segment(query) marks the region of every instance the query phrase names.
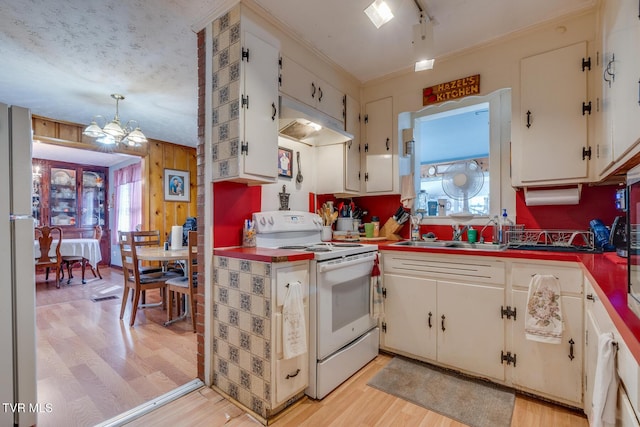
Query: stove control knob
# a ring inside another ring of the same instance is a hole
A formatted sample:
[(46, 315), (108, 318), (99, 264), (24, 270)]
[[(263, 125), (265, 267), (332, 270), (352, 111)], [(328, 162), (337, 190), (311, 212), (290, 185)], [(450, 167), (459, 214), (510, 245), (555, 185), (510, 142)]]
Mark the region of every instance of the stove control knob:
[(269, 217), (269, 220), (268, 221), (270, 225), (274, 225), (274, 221), (275, 222), (273, 217)]
[(259, 219), (261, 225), (265, 225), (266, 223), (266, 221), (264, 217), (261, 217), (260, 220)]

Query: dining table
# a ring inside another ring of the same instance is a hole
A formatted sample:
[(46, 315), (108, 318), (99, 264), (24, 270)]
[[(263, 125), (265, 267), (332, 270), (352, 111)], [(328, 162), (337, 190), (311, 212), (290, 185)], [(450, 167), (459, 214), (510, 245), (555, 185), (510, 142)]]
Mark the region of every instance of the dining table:
[[(91, 238), (63, 238), (60, 244), (60, 252), (62, 256), (79, 256), (86, 259), (90, 265), (95, 267), (102, 259), (99, 240)], [(50, 256), (55, 257), (58, 240), (54, 239), (52, 242), (49, 253)], [(36, 258), (40, 257), (40, 245), (38, 240), (34, 240), (34, 257)]]
[(136, 255), (139, 260), (150, 261), (157, 261), (164, 262), (186, 260), (188, 257), (188, 251), (187, 246), (176, 249), (170, 248), (166, 250), (160, 246), (141, 246), (136, 248)]
[[(136, 255), (138, 260), (151, 261), (160, 261), (163, 266), (163, 273), (166, 272), (166, 267), (168, 262), (172, 261), (181, 263), (188, 260), (189, 255), (187, 246), (175, 249), (170, 248), (165, 250), (164, 247), (148, 246), (141, 246), (136, 248)], [(188, 314), (187, 309), (183, 310), (183, 315), (171, 320), (164, 322), (164, 326), (168, 326), (180, 320), (184, 320)], [(151, 304), (142, 303), (140, 307), (151, 307), (160, 305), (163, 303)], [(184, 273), (186, 274), (186, 268), (181, 264)]]

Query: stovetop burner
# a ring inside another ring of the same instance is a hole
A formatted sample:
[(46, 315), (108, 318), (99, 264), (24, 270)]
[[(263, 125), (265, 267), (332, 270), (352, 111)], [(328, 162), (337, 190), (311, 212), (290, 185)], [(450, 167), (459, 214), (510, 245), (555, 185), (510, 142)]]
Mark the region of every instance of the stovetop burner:
[(330, 252), (333, 250), (329, 247), (318, 246), (314, 246), (312, 247), (308, 247), (304, 250), (306, 251), (315, 252)]
[(309, 246), (305, 245), (284, 245), (286, 246), (281, 246), (277, 248), (279, 249), (283, 249), (298, 250), (302, 250), (307, 248)]

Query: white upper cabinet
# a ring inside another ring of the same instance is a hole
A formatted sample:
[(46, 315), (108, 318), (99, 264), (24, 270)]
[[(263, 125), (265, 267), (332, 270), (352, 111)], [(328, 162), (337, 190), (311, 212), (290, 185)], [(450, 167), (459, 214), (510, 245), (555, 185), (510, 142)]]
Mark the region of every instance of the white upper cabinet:
[(581, 42), (569, 46), (522, 59), (521, 64), (521, 109), (520, 125), (522, 138), (520, 142), (514, 141), (514, 168), (513, 184), (517, 186), (542, 185), (583, 182), (588, 179), (589, 146), (587, 132), (591, 104), (587, 96), (587, 74), (590, 69), (582, 64), (587, 60), (587, 42)]
[(240, 15), (238, 7), (214, 21), (209, 53), (212, 66), (210, 71), (211, 83), (212, 127), (211, 131), (212, 147), (212, 181), (232, 181), (256, 184), (276, 182), (277, 176), (278, 120), (278, 61), (279, 55), (278, 42), (252, 21)]
[(364, 120), (365, 128), (365, 138), (363, 142), (364, 162), (364, 184), (366, 193), (388, 193), (394, 191), (394, 178), (397, 174), (394, 167), (393, 119), (392, 98), (388, 97), (366, 103)]
[(344, 94), (316, 75), (299, 64), (287, 57), (281, 57), (281, 64), (280, 91), (285, 94), (318, 110), (338, 121), (343, 124), (345, 120), (345, 101)]
[[(241, 157), (245, 174), (273, 179), (277, 178), (277, 147), (278, 117), (277, 113), (278, 99), (277, 81), (278, 77), (278, 70), (277, 66), (278, 54), (277, 48), (245, 30), (244, 35), (244, 48), (248, 55), (244, 69), (244, 87), (241, 114), (242, 129), (241, 142)], [(243, 152), (242, 146), (247, 147)]]
[(598, 170), (599, 178), (605, 178), (607, 173), (614, 170), (637, 152), (640, 135), (638, 124), (640, 117), (640, 57), (637, 46), (640, 39), (640, 3), (634, 0), (608, 0), (602, 3), (601, 23), (602, 27), (602, 77), (601, 128), (598, 149)]
[(361, 123), (360, 118), (360, 104), (354, 99), (347, 95), (346, 100), (346, 116), (345, 127), (347, 132), (353, 135), (353, 139), (345, 143), (345, 190), (359, 193), (361, 184), (361, 148), (360, 127)]

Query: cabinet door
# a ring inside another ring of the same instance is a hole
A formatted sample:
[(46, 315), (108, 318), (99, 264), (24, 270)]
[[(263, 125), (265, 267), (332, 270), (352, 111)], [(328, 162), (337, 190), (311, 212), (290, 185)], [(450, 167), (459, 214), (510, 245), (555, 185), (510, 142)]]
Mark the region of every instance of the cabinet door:
[(277, 114), (278, 98), (278, 49), (249, 32), (244, 31), (244, 47), (250, 51), (249, 61), (244, 63), (244, 94), (249, 97), (249, 105), (243, 109), (243, 140), (248, 146), (248, 151), (243, 160), (243, 172), (247, 174), (276, 179), (277, 175), (277, 134), (278, 118)]
[(76, 169), (51, 167), (50, 196), (50, 217), (51, 225), (56, 226), (60, 226), (75, 225), (77, 220), (77, 190)]
[(345, 105), (344, 94), (337, 89), (321, 79), (315, 77), (314, 82), (317, 88), (317, 92), (315, 97), (316, 101), (316, 108), (326, 114), (338, 120), (339, 122), (344, 123), (346, 114), (345, 109)]
[(384, 274), (384, 286), (386, 290), (385, 309), (385, 315), (386, 331), (383, 335), (384, 346), (393, 350), (423, 358), (436, 360), (437, 315), (436, 304), (436, 280), (422, 279), (390, 274)]
[(392, 98), (388, 97), (375, 101), (366, 104), (365, 111), (365, 139), (364, 146), (366, 167), (365, 178), (366, 193), (385, 192), (393, 191), (393, 179), (394, 175), (393, 160), (393, 140), (392, 133), (393, 123)]
[(565, 180), (579, 181), (588, 178), (587, 160), (582, 158), (582, 149), (587, 147), (587, 115), (582, 115), (582, 104), (587, 102), (587, 72), (582, 70), (582, 60), (588, 54), (586, 41), (521, 60), (521, 120), (522, 138), (518, 165), (523, 183)]
[(348, 96), (346, 98), (346, 111), (345, 128), (347, 132), (353, 135), (353, 139), (346, 142), (345, 149), (345, 190), (349, 191), (360, 192), (360, 176), (361, 178), (360, 168), (361, 164), (360, 159), (361, 152), (360, 147), (360, 107), (358, 101)]
[(583, 305), (580, 297), (561, 296), (562, 312), (564, 320), (564, 328), (561, 344), (552, 344), (533, 341), (525, 339), (524, 324), (524, 316), (526, 309), (528, 292), (524, 290), (513, 290), (512, 295), (512, 301), (517, 311), (517, 316), (512, 329), (512, 353), (516, 353), (517, 365), (513, 369), (513, 385), (545, 394), (580, 407), (582, 406), (583, 333), (582, 321)]
[(484, 285), (475, 285), (444, 281), (438, 281), (438, 316), (437, 320), (438, 336), (437, 360), (441, 363), (467, 371), (502, 381), (505, 377), (505, 366), (500, 363), (500, 353), (504, 348), (504, 321), (500, 315), (500, 309), (504, 304), (505, 293), (504, 288)]
[(592, 407), (593, 387), (595, 380), (595, 373), (597, 361), (598, 345), (598, 337), (601, 333), (593, 313), (587, 309), (585, 319), (585, 335), (586, 339), (585, 346), (585, 381), (584, 404), (584, 411), (588, 418), (593, 422), (591, 413)]
[(638, 124), (640, 120), (640, 55), (638, 55), (637, 41), (640, 40), (640, 24), (616, 32), (610, 35), (608, 43), (611, 49), (611, 54), (615, 56), (610, 65), (610, 70), (616, 77), (612, 77), (610, 99), (611, 105), (610, 114), (612, 122), (613, 156), (614, 161), (618, 161), (624, 154), (634, 147), (640, 135)]
[(282, 57), (282, 75), (280, 91), (285, 94), (315, 108), (316, 98), (318, 91), (316, 84), (314, 82), (314, 75), (304, 67), (287, 57)]
[(101, 172), (82, 170), (82, 182), (81, 199), (82, 205), (80, 219), (80, 226), (94, 226), (99, 225), (104, 227), (106, 219), (105, 198), (105, 174)]

